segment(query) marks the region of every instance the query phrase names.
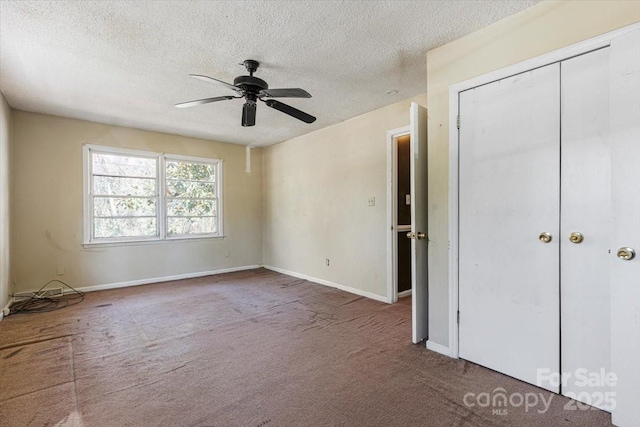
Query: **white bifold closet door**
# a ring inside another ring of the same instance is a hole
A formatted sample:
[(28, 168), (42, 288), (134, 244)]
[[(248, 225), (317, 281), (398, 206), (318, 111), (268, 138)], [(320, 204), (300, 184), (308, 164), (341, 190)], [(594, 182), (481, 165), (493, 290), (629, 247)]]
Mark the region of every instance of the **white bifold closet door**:
[[(560, 207), (560, 64), (553, 64), (460, 93), (459, 176), (459, 356), (522, 380), (558, 392), (559, 386), (538, 381), (538, 368), (558, 373), (560, 357), (559, 245)], [(548, 233), (552, 240), (547, 244), (539, 240), (540, 233)]]
[[(611, 370), (610, 247), (611, 225), (609, 48), (596, 51), (460, 93), (459, 192), (459, 356), (525, 381), (603, 409), (611, 410), (610, 386), (604, 381)], [(563, 373), (563, 382), (550, 374)]]
[[(640, 45), (640, 24), (634, 30), (613, 40), (611, 44), (611, 142), (612, 204), (613, 217), (612, 226), (611, 283), (611, 316), (612, 370), (618, 378), (614, 387), (616, 406), (612, 414), (612, 422), (619, 426), (637, 427), (640, 418), (640, 232)], [(624, 259), (625, 252), (619, 253), (620, 249), (635, 248), (636, 256), (631, 259)]]
[[(605, 48), (561, 62), (561, 222), (559, 239), (560, 243), (561, 335), (561, 369), (566, 379), (562, 385), (562, 394), (605, 410), (612, 410), (611, 386), (604, 382), (611, 369), (610, 245), (612, 223), (610, 165), (610, 48)], [(570, 240), (571, 233), (581, 233), (583, 241), (574, 243)]]

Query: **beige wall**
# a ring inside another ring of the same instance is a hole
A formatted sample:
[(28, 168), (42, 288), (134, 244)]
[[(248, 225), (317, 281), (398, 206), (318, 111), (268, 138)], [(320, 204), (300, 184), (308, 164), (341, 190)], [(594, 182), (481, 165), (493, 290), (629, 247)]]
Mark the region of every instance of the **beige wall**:
[[(265, 206), (264, 211), (264, 264), (328, 281), (382, 297), (387, 297), (386, 240), (387, 236), (386, 165), (387, 160), (386, 131), (409, 125), (409, 107), (411, 100), (425, 105), (426, 95), (412, 98), (264, 149), (263, 157)], [(375, 207), (367, 207), (368, 197), (376, 197)], [(326, 258), (330, 259), (330, 267), (325, 265)]]
[(11, 175), (11, 112), (10, 108), (2, 94), (0, 94), (0, 310), (6, 306), (9, 300), (11, 274), (10, 265), (10, 220), (9, 216), (11, 187), (10, 183)]
[(546, 2), (427, 53), (428, 106), (429, 114), (428, 136), (429, 144), (429, 236), (431, 240), (429, 273), (430, 283), (429, 339), (439, 344), (448, 345), (448, 185), (449, 146), (448, 142), (449, 86), (454, 84), (593, 37), (630, 24), (640, 21), (640, 1), (567, 1), (563, 2)]
[[(16, 292), (36, 289), (51, 279), (60, 279), (75, 287), (123, 282), (250, 265), (262, 264), (262, 192), (261, 149), (252, 149), (252, 173), (245, 173), (245, 147), (211, 141), (13, 110), (13, 181), (14, 195), (12, 207), (12, 271)], [(109, 146), (224, 159), (224, 217), (226, 238), (98, 248), (83, 248), (82, 146), (84, 142)], [(67, 274), (57, 277), (57, 266), (64, 266)]]

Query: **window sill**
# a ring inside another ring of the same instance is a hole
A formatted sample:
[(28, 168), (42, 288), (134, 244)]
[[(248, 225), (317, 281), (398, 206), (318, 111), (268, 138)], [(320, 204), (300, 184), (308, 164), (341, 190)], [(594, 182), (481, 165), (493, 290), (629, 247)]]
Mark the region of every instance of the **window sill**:
[(200, 242), (210, 240), (224, 239), (227, 236), (203, 236), (181, 237), (162, 239), (134, 240), (91, 242), (83, 242), (82, 247), (86, 249), (109, 247), (132, 246), (149, 245), (192, 242)]

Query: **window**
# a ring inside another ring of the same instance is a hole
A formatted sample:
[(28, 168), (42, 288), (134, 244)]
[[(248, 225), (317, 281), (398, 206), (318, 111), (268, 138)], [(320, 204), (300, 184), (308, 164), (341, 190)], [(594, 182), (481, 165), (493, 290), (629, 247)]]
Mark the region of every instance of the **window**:
[(222, 209), (221, 190), (222, 160), (169, 155), (89, 145), (85, 145), (85, 243), (101, 243), (139, 241), (202, 237), (222, 237)]
[(167, 235), (172, 236), (200, 234), (215, 234), (217, 230), (216, 197), (216, 175), (217, 165), (210, 162), (180, 160), (171, 158), (165, 158), (165, 170), (166, 188), (165, 195), (167, 226)]

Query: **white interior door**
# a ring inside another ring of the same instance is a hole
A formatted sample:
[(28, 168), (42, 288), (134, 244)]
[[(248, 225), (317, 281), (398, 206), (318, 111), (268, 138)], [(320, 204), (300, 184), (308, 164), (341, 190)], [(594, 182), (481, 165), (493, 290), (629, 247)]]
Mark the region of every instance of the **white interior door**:
[(609, 47), (561, 62), (561, 226), (559, 238), (561, 257), (561, 305), (561, 371), (567, 375), (561, 391), (564, 395), (605, 410), (612, 410), (609, 385), (584, 381), (590, 375), (610, 372), (610, 347), (611, 327), (609, 255), (611, 230), (610, 131), (610, 96)]
[[(463, 358), (558, 393), (558, 385), (538, 380), (538, 369), (556, 373), (559, 369), (559, 265), (560, 103), (560, 65), (554, 64), (460, 93), (459, 174), (459, 355)], [(539, 240), (540, 233), (548, 233), (552, 238), (547, 244)]]
[[(611, 145), (612, 207), (613, 211), (611, 269), (611, 345), (612, 371), (618, 378), (614, 387), (616, 406), (612, 414), (612, 422), (619, 426), (638, 426), (640, 422), (640, 30), (636, 30), (613, 40), (611, 46)], [(624, 248), (633, 248), (636, 253), (634, 259), (625, 260)]]
[(411, 246), (412, 266), (412, 342), (417, 343), (428, 337), (428, 239), (426, 235), (427, 229), (427, 109), (413, 102), (410, 107), (411, 155), (411, 163), (410, 167), (411, 177), (411, 230), (412, 242)]

